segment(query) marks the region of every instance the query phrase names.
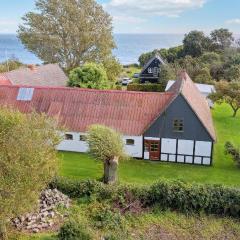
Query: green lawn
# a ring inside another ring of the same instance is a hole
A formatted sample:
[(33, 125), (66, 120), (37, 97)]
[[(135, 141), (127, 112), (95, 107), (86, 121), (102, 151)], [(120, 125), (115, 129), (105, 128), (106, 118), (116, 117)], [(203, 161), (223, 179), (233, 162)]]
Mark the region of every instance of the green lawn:
[[(235, 119), (231, 117), (231, 109), (226, 105), (218, 105), (213, 111), (213, 116), (217, 133), (217, 143), (215, 146), (213, 167), (185, 165), (170, 163), (151, 162), (142, 160), (132, 160), (120, 163), (119, 172), (119, 177), (121, 182), (127, 182), (143, 184), (148, 184), (162, 177), (170, 179), (183, 179), (190, 182), (213, 183), (221, 183), (227, 185), (231, 185), (240, 186), (240, 169), (236, 167), (231, 158), (224, 154), (224, 143), (227, 141), (231, 141), (236, 144), (240, 144), (240, 113)], [(86, 154), (72, 153), (65, 152), (60, 154), (61, 156), (61, 175), (80, 179), (91, 178), (100, 178), (102, 174), (102, 164), (96, 161)]]

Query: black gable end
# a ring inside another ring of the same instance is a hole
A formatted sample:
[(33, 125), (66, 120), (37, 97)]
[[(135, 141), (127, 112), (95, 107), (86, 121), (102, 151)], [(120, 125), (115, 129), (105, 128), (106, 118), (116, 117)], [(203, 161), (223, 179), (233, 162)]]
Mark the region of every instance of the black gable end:
[[(179, 139), (190, 139), (200, 141), (213, 141), (210, 135), (206, 129), (191, 108), (187, 102), (180, 93), (175, 99), (161, 115), (145, 132), (144, 136), (147, 137), (168, 138)], [(179, 124), (183, 124), (183, 131), (178, 131), (174, 130), (174, 120), (178, 125), (178, 121), (180, 122)]]
[(161, 69), (161, 65), (165, 64), (164, 63), (161, 59), (161, 58), (156, 56), (156, 57), (153, 58), (149, 60), (149, 61), (143, 68), (142, 72), (140, 74), (140, 79), (141, 83), (145, 83), (146, 81), (154, 83), (158, 82), (159, 74)]

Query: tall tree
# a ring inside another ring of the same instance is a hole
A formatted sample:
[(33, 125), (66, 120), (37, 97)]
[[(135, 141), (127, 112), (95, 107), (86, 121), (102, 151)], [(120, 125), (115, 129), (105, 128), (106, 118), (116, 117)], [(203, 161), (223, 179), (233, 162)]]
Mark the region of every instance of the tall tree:
[(60, 139), (57, 129), (57, 124), (54, 120), (50, 119), (45, 116), (34, 113), (26, 115), (14, 110), (1, 107), (0, 112), (0, 196), (0, 239), (4, 239), (9, 232), (10, 231), (4, 230), (8, 225), (10, 219), (33, 210), (31, 209), (37, 205), (37, 200), (41, 191), (45, 188), (51, 179), (56, 174), (57, 166), (57, 153), (55, 149)]
[(87, 61), (96, 62), (102, 62), (105, 57), (111, 55), (112, 50), (115, 46), (112, 33), (112, 19), (109, 14), (104, 11), (101, 5), (94, 0), (36, 0), (36, 6), (37, 12), (28, 12), (23, 18), (23, 23), (18, 30), (18, 35), (25, 47), (36, 55), (45, 62), (53, 63), (58, 62), (67, 70), (72, 69)]
[(185, 55), (189, 55), (193, 57), (197, 57), (201, 56), (204, 52), (204, 51), (208, 51), (211, 47), (211, 40), (207, 37), (206, 37), (202, 31), (197, 31), (195, 30), (185, 35), (183, 42), (183, 51)]
[(107, 89), (111, 87), (109, 80), (108, 80), (106, 72), (103, 66), (99, 64), (92, 63), (88, 63), (80, 67), (76, 68), (71, 71), (70, 72), (69, 77), (68, 86), (75, 87), (85, 88), (96, 89)]
[(95, 157), (103, 162), (104, 166), (104, 182), (108, 184), (111, 183), (115, 183), (117, 179), (117, 171), (119, 159), (124, 157), (123, 143), (121, 135), (112, 129), (101, 125), (92, 125), (89, 129), (88, 134), (87, 141), (89, 145), (90, 153)]
[(225, 48), (229, 48), (232, 44), (234, 40), (233, 35), (228, 29), (226, 29), (220, 28), (222, 29), (217, 29), (211, 32), (211, 38), (213, 42), (215, 48), (219, 50), (224, 50)]
[(225, 102), (230, 105), (233, 111), (233, 117), (236, 117), (237, 113), (240, 108), (240, 81), (238, 82), (233, 82), (221, 81), (217, 83), (216, 82), (215, 89), (216, 87), (216, 92), (211, 94), (210, 97), (213, 101), (220, 103)]

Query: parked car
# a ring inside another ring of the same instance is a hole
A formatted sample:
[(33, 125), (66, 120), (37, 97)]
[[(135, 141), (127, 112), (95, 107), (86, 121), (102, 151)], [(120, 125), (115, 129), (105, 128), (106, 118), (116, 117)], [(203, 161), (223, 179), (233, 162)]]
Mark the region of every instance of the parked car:
[(133, 78), (139, 78), (140, 74), (138, 73), (134, 73), (133, 76)]
[(125, 86), (129, 84), (130, 83), (132, 83), (132, 80), (129, 78), (123, 78), (122, 81), (122, 85), (126, 85)]

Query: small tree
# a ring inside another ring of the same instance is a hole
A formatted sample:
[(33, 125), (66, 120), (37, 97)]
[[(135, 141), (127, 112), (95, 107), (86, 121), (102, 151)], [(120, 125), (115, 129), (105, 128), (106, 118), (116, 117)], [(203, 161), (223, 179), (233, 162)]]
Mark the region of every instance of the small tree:
[(216, 87), (216, 92), (211, 94), (210, 97), (213, 101), (218, 102), (220, 103), (225, 102), (230, 105), (233, 111), (233, 117), (235, 117), (240, 107), (240, 82), (233, 82), (221, 81), (217, 83), (216, 82), (215, 89)]
[(195, 76), (194, 81), (198, 83), (210, 84), (214, 81), (213, 80), (210, 73), (209, 69), (205, 67), (206, 68), (201, 69), (197, 75)]
[(222, 29), (217, 29), (211, 32), (211, 38), (213, 42), (214, 47), (218, 50), (224, 50), (226, 48), (230, 47), (234, 40), (233, 33), (226, 29), (220, 28)]
[(13, 218), (32, 210), (32, 209), (36, 204), (40, 193), (46, 186), (54, 175), (56, 174), (57, 166), (57, 154), (55, 148), (59, 142), (60, 138), (57, 132), (57, 125), (55, 121), (48, 118), (44, 115), (39, 115), (35, 113), (26, 115), (14, 110), (5, 108), (1, 108), (0, 111), (0, 204), (0, 239), (4, 239), (4, 234), (9, 232), (7, 229), (9, 219)]
[(209, 50), (211, 47), (211, 40), (207, 37), (206, 37), (202, 31), (198, 31), (194, 30), (185, 35), (184, 39), (183, 40), (183, 51), (185, 55), (189, 55), (193, 57), (197, 57), (201, 56), (204, 52)]
[(88, 63), (80, 67), (73, 69), (70, 73), (69, 78), (68, 85), (72, 87), (88, 88), (95, 89), (107, 89), (111, 86), (109, 81), (108, 80), (106, 72), (103, 66), (100, 63), (99, 65), (94, 63)]
[(115, 183), (117, 179), (117, 173), (118, 163), (120, 158), (124, 158), (124, 152), (123, 147), (124, 147), (121, 135), (112, 129), (104, 126), (98, 125), (93, 125), (89, 128), (87, 140), (89, 145), (90, 153), (95, 157), (103, 162), (104, 166), (104, 183)]

